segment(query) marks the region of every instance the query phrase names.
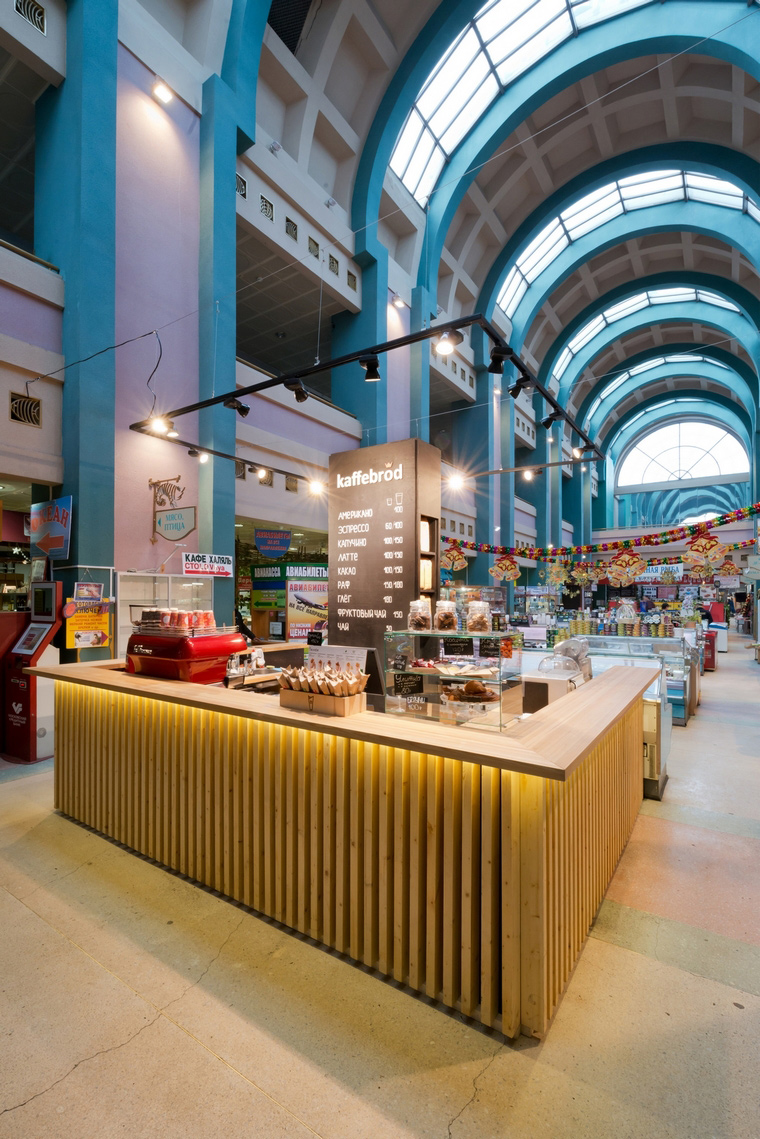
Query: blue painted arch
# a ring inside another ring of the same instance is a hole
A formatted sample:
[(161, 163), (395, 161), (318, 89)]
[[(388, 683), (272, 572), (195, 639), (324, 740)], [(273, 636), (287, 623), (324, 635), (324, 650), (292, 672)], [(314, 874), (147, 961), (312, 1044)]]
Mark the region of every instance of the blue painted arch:
[[(749, 28), (746, 21), (733, 28), (724, 28), (730, 22), (729, 11), (739, 18), (748, 14), (744, 0), (671, 0), (659, 8), (654, 22), (646, 7), (615, 17), (616, 43), (610, 43), (609, 20), (581, 32), (576, 38), (561, 45), (513, 83), (494, 101), (455, 151), (443, 172), (428, 207), (426, 258), (419, 267), (418, 284), (430, 287), (434, 282), (445, 238), (460, 202), (479, 169), (491, 159), (513, 130), (541, 105), (573, 83), (607, 66), (644, 55), (686, 53), (697, 41), (699, 53), (732, 62), (756, 78), (760, 78), (760, 18)], [(397, 133), (387, 142), (380, 142), (370, 175), (364, 169), (358, 178), (354, 228), (374, 223), (378, 216), (382, 179)], [(361, 191), (374, 180), (376, 184), (371, 202)]]
[[(603, 439), (603, 444), (608, 456), (608, 461), (614, 468), (618, 468), (636, 442), (655, 428), (669, 422), (691, 419), (714, 423), (731, 432), (740, 441), (747, 452), (752, 467), (753, 441), (751, 428), (737, 406), (723, 397), (714, 394), (706, 407), (701, 390), (685, 390), (672, 397), (654, 396), (628, 411), (618, 422), (610, 427)], [(657, 407), (665, 398), (675, 398), (677, 403)], [(642, 410), (649, 413), (638, 418)]]
[[(603, 401), (592, 417), (587, 433), (593, 438), (603, 433), (606, 421), (616, 406), (637, 391), (646, 392), (647, 388), (673, 377), (683, 377), (687, 381), (695, 377), (704, 377), (739, 395), (743, 402), (743, 408), (736, 407), (743, 415), (748, 431), (755, 432), (757, 420), (756, 400), (751, 390), (744, 380), (734, 372), (708, 365), (696, 365), (687, 371), (683, 365), (667, 364), (631, 377), (618, 389)], [(652, 399), (679, 398), (683, 392), (696, 389), (686, 383), (667, 393), (649, 393)], [(710, 405), (714, 392), (705, 391), (701, 393), (706, 406)], [(583, 422), (584, 416), (578, 416), (579, 421)]]
[[(526, 334), (543, 305), (561, 283), (589, 260), (601, 253), (636, 238), (675, 231), (696, 233), (719, 239), (741, 252), (760, 273), (760, 224), (741, 212), (697, 202), (680, 202), (638, 210), (614, 219), (569, 245), (536, 280), (528, 289), (514, 315), (511, 343), (515, 351), (520, 351)], [(637, 279), (641, 289), (648, 287), (646, 278)], [(715, 278), (725, 283), (728, 278)], [(496, 303), (494, 294), (490, 308)]]
[[(543, 360), (538, 375), (548, 385), (555, 364), (567, 342), (590, 321), (616, 303), (643, 291), (680, 286), (707, 289), (739, 306), (739, 313), (702, 302), (678, 302), (649, 306), (606, 326), (571, 359), (560, 379), (560, 398), (566, 401), (576, 380), (599, 352), (626, 333), (646, 326), (665, 322), (700, 323), (717, 328), (741, 343), (751, 360), (760, 362), (760, 301), (746, 289), (726, 278), (690, 272), (670, 272), (637, 279), (609, 291), (589, 305), (569, 323), (555, 340)], [(663, 354), (671, 349), (667, 345), (662, 348)]]
[[(545, 198), (513, 233), (496, 258), (484, 282), (477, 304), (477, 309), (491, 315), (505, 279), (521, 252), (549, 222), (588, 194), (624, 177), (667, 170), (688, 170), (727, 179), (757, 201), (760, 184), (760, 163), (743, 153), (722, 146), (692, 142), (676, 142), (671, 144), (661, 144), (622, 153), (595, 165), (577, 176)], [(630, 216), (651, 222), (657, 211), (669, 208), (675, 211), (688, 202), (674, 202), (631, 212)], [(592, 240), (595, 235), (603, 235), (609, 221), (584, 235)], [(528, 288), (528, 294), (541, 280), (543, 274)], [(579, 245), (583, 237), (571, 243), (570, 249)], [(517, 321), (513, 321), (513, 341), (518, 338), (515, 334)], [(543, 272), (550, 273), (553, 263)], [(595, 243), (586, 241), (586, 247)]]
[[(582, 423), (597, 394), (620, 374), (653, 358), (668, 355), (698, 354), (707, 357), (707, 369), (713, 360), (717, 366), (714, 370), (716, 379), (721, 374), (733, 374), (745, 387), (752, 397), (752, 407), (760, 406), (760, 381), (756, 372), (742, 360), (720, 346), (705, 344), (695, 344), (692, 340), (648, 348), (631, 356), (614, 370), (598, 376), (595, 383), (580, 405), (576, 418)], [(696, 375), (704, 374), (697, 369), (703, 366), (675, 365), (662, 365), (662, 379), (667, 374)], [(651, 373), (647, 371), (634, 378), (644, 384)], [(628, 389), (626, 384), (609, 397), (613, 404), (613, 398)], [(668, 373), (667, 368), (673, 368), (677, 371)]]

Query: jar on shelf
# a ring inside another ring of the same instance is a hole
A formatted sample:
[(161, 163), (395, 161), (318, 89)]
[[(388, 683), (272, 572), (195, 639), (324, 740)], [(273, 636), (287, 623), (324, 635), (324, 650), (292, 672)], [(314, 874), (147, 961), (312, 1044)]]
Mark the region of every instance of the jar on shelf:
[(456, 632), (458, 625), (455, 601), (438, 600), (436, 603), (436, 608), (434, 616), (434, 629), (441, 631), (452, 631)]
[(490, 607), (488, 602), (478, 601), (471, 601), (468, 606), (467, 617), (467, 632), (486, 633), (491, 631), (491, 620)]
[(408, 620), (408, 628), (413, 631), (428, 630), (431, 628), (431, 620), (429, 603), (424, 599), (410, 601)]

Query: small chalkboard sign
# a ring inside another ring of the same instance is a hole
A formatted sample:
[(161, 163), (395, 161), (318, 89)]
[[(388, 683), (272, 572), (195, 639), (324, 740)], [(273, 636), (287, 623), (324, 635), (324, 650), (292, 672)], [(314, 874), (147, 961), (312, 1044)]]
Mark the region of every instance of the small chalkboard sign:
[(313, 646), (321, 646), (323, 642), (323, 632), (321, 631), (312, 630), (307, 633), (307, 644)]
[(422, 693), (424, 689), (424, 677), (418, 674), (398, 672), (394, 674), (394, 694), (397, 696), (409, 696)]
[(463, 638), (451, 638), (443, 637), (443, 651), (445, 655), (460, 655), (467, 656), (472, 655), (473, 649), (473, 643), (471, 638), (461, 639)]
[(482, 638), (479, 643), (479, 653), (480, 657), (499, 657), (501, 650), (501, 640), (496, 638)]

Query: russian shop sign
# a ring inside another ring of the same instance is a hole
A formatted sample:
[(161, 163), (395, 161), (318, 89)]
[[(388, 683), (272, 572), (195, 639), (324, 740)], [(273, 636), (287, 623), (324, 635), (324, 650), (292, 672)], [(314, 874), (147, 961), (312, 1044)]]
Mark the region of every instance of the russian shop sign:
[(254, 540), (256, 547), (261, 555), (272, 558), (282, 557), (288, 552), (291, 542), (291, 530), (272, 530), (256, 529), (254, 533)]
[(684, 568), (683, 563), (677, 563), (673, 564), (668, 564), (652, 565), (648, 566), (646, 570), (637, 576), (636, 580), (640, 582), (655, 582), (660, 581), (666, 572), (673, 575), (673, 578), (677, 581), (682, 580), (684, 575)]
[(68, 559), (71, 531), (72, 509), (72, 496), (66, 496), (48, 502), (32, 505), (30, 515), (30, 551), (33, 556), (46, 556), (52, 559)]
[(191, 507), (155, 510), (154, 515), (154, 532), (171, 541), (177, 541), (191, 533), (196, 529), (196, 507)]
[(233, 557), (228, 555), (219, 555), (196, 553), (183, 553), (183, 575), (195, 576), (232, 577), (234, 570)]

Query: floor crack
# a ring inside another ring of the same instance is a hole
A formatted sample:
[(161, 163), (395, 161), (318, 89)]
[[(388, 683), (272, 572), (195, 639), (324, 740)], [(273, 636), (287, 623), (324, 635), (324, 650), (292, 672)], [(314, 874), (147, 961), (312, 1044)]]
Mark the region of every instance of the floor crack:
[(29, 1097), (24, 1101), (18, 1104), (0, 1111), (0, 1116), (20, 1109), (42, 1096), (67, 1079), (78, 1067), (98, 1057), (121, 1049), (134, 1040), (143, 1032), (154, 1024), (161, 1017), (161, 1012), (157, 1011), (155, 1016), (125, 1040), (118, 1044), (100, 1050), (78, 1061), (63, 1075), (54, 1081), (47, 1087)]
[(452, 1128), (455, 1123), (464, 1113), (476, 1098), (479, 1090), (478, 1083), (493, 1063), (498, 1055), (505, 1048), (505, 1044), (500, 1044), (496, 1050), (477, 1075), (473, 1078), (472, 1085), (473, 1089), (472, 1094), (469, 1099), (455, 1116), (448, 1122), (447, 1133), (448, 1139), (452, 1139)]
[(198, 986), (219, 958), (231, 939), (238, 931), (246, 920), (247, 915), (243, 914), (238, 922), (223, 941), (216, 954), (209, 963), (203, 970), (197, 979), (189, 984), (178, 997), (174, 998), (161, 1008), (160, 1012), (164, 1012), (172, 1005), (183, 999), (191, 989)]

